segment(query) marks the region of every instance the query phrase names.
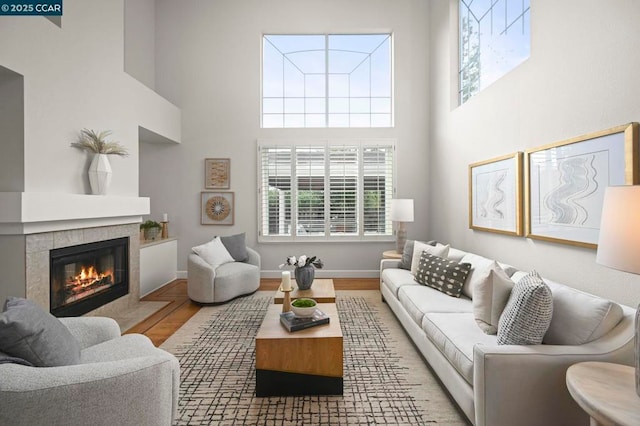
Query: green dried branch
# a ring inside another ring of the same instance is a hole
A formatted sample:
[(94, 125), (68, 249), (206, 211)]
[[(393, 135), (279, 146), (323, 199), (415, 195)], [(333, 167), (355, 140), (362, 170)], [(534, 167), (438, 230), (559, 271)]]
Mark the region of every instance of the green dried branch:
[(111, 135), (112, 131), (101, 131), (98, 133), (91, 129), (82, 129), (78, 137), (78, 141), (71, 143), (71, 146), (80, 149), (99, 154), (116, 155), (124, 157), (128, 156), (128, 152), (126, 148), (118, 142), (110, 142), (106, 141), (106, 138)]

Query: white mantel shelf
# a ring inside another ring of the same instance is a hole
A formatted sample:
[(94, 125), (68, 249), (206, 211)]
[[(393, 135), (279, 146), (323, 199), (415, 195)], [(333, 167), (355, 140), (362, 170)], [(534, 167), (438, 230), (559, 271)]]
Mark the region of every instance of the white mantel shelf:
[(140, 222), (141, 216), (150, 214), (150, 201), (148, 197), (86, 195), (81, 194), (30, 192), (0, 192), (0, 235), (21, 235), (80, 228), (115, 225)]

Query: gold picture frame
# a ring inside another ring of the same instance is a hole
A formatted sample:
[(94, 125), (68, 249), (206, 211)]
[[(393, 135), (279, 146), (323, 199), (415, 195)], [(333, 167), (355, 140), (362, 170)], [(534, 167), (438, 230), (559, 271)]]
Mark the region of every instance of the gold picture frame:
[(205, 189), (230, 189), (230, 158), (205, 158)]
[(201, 191), (201, 225), (234, 225), (234, 192)]
[(469, 165), (469, 229), (492, 232), (508, 235), (523, 236), (522, 191), (522, 175), (523, 153), (518, 152), (475, 163)]
[(601, 215), (605, 189), (608, 186), (640, 184), (640, 169), (638, 163), (638, 122), (623, 125), (535, 148), (525, 152), (525, 189), (526, 237), (536, 239), (595, 249), (598, 241)]

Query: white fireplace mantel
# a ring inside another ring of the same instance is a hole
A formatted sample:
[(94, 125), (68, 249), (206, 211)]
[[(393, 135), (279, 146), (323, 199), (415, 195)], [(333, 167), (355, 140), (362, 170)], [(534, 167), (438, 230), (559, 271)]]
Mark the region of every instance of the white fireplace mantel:
[(150, 201), (148, 197), (86, 195), (82, 194), (31, 192), (0, 192), (0, 235), (20, 235), (83, 228), (141, 222), (142, 216), (150, 214)]

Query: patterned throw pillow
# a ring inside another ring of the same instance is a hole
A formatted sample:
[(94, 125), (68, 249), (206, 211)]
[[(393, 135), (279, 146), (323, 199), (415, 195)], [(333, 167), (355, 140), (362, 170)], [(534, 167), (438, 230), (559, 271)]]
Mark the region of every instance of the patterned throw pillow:
[(461, 292), (471, 267), (469, 263), (460, 263), (444, 258), (432, 255), (423, 251), (415, 276), (417, 282), (424, 285), (431, 287), (452, 297), (460, 297)]
[(497, 341), (499, 345), (526, 345), (541, 344), (544, 336), (550, 324), (553, 311), (553, 301), (551, 291), (536, 271), (533, 271), (517, 282), (514, 286), (506, 306), (501, 316), (498, 324)]

